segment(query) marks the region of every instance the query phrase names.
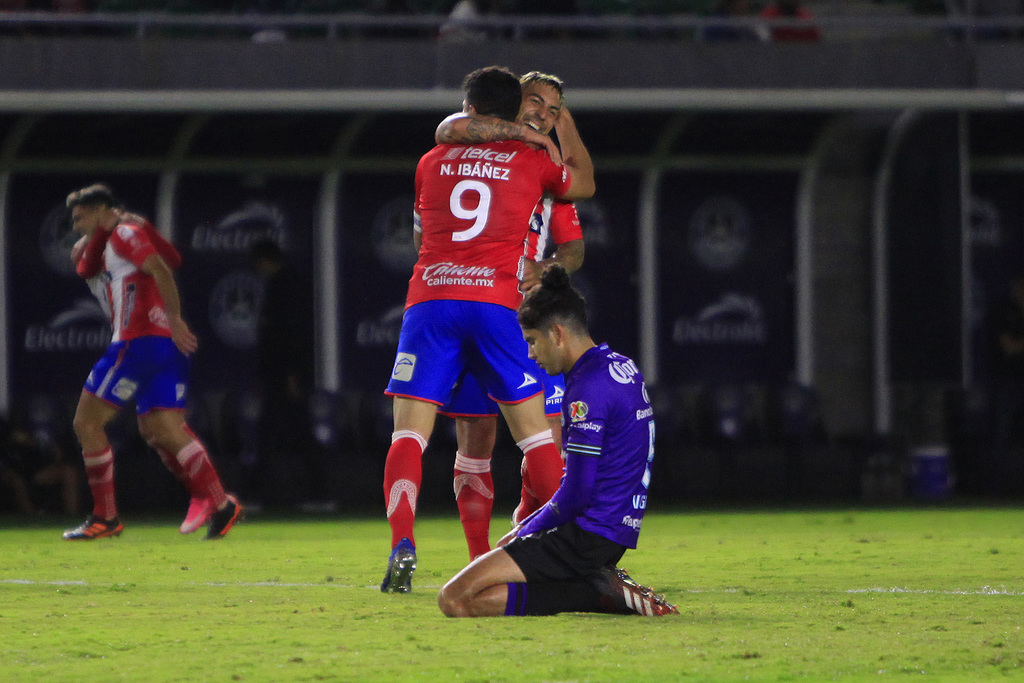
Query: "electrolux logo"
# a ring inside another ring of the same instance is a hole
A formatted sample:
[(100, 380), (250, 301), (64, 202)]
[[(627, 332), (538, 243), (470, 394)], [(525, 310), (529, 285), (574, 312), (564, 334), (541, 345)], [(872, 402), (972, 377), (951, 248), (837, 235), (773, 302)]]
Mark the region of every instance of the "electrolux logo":
[(92, 352), (105, 350), (111, 341), (111, 334), (107, 317), (96, 300), (89, 298), (75, 300), (71, 307), (59, 313), (44, 324), (31, 324), (27, 326), (24, 339), (24, 350), (29, 353), (52, 352), (62, 353), (87, 351)]
[(708, 345), (715, 344), (762, 345), (766, 343), (767, 335), (762, 306), (754, 297), (731, 292), (723, 293), (719, 300), (701, 309), (695, 317), (677, 317), (673, 327), (673, 342), (678, 345)]
[(396, 347), (399, 337), (405, 308), (403, 303), (387, 310), (377, 318), (364, 320), (359, 322), (356, 329), (356, 344), (360, 347)]
[(265, 201), (248, 201), (240, 208), (224, 217), (214, 225), (202, 224), (194, 227), (190, 247), (197, 252), (238, 254), (248, 252), (252, 245), (265, 240), (273, 240), (286, 251), (288, 242), (287, 216), (280, 207)]

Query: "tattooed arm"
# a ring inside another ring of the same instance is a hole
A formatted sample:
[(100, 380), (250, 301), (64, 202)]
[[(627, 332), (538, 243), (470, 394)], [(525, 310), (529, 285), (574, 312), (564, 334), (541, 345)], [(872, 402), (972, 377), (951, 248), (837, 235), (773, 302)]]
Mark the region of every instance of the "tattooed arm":
[(474, 144), (505, 140), (518, 140), (545, 149), (555, 163), (561, 164), (561, 155), (557, 146), (549, 136), (540, 133), (525, 125), (495, 118), (463, 113), (458, 113), (450, 116), (440, 123), (435, 133), (435, 143), (440, 144)]

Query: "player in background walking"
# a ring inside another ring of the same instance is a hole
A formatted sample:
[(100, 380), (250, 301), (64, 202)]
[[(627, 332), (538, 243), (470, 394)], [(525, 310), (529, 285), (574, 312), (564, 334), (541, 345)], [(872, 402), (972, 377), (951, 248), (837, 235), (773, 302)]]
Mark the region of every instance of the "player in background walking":
[(178, 251), (141, 217), (121, 211), (109, 187), (96, 184), (71, 193), (67, 198), (74, 230), (83, 235), (72, 254), (78, 274), (87, 280), (111, 319), (112, 342), (86, 380), (74, 418), (73, 428), (82, 448), (86, 474), (95, 507), (83, 525), (63, 532), (67, 540), (88, 540), (120, 535), (123, 529), (115, 503), (114, 456), (104, 428), (128, 402), (135, 401), (140, 433), (191, 494), (190, 507), (179, 531), (189, 533), (208, 522), (208, 540), (223, 537), (240, 517), (241, 504), (225, 490), (204, 446), (184, 421), (187, 392), (188, 356), (196, 350), (198, 341), (182, 318), (180, 297), (171, 271), (182, 263)]

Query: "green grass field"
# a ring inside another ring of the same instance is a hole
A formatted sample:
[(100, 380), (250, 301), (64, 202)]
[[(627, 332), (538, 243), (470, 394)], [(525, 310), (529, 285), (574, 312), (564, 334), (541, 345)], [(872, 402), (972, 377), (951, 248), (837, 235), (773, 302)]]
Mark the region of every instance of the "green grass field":
[(179, 536), (176, 519), (142, 520), (128, 517), (123, 537), (79, 544), (60, 540), (62, 524), (0, 519), (0, 681), (591, 681), (861, 680), (924, 674), (930, 680), (973, 680), (1024, 677), (1024, 509), (951, 507), (788, 511), (649, 511), (638, 550), (627, 553), (622, 563), (638, 581), (654, 586), (680, 607), (679, 617), (654, 618), (572, 614), (553, 617), (448, 620), (436, 609), (436, 591), (467, 559), (460, 526), (454, 517), (426, 517), (417, 524), (419, 566), (410, 595), (381, 594), (378, 589), (388, 550), (389, 532), (383, 518), (280, 519), (252, 516), (219, 542)]

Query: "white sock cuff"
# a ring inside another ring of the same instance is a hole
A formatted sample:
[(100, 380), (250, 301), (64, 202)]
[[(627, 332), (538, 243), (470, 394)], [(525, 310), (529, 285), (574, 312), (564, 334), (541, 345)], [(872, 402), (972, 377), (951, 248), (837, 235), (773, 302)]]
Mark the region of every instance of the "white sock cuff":
[(88, 467), (94, 467), (102, 465), (113, 460), (113, 450), (109, 447), (104, 450), (89, 454), (83, 454), (83, 458), (84, 464)]
[(190, 461), (194, 456), (204, 451), (203, 446), (197, 440), (193, 440), (180, 449), (175, 456), (178, 462), (183, 465)]
[(456, 451), (455, 465), (455, 469), (465, 473), (480, 474), (490, 472), (491, 468), (490, 458), (484, 459), (467, 457)]
[(427, 444), (427, 439), (421, 435), (411, 430), (400, 430), (393, 432), (391, 441), (393, 445), (398, 440), (404, 438), (412, 438), (418, 443), (421, 449), (425, 451)]
[(547, 444), (553, 444), (554, 440), (550, 428), (520, 441), (516, 444), (524, 454), (537, 447)]

